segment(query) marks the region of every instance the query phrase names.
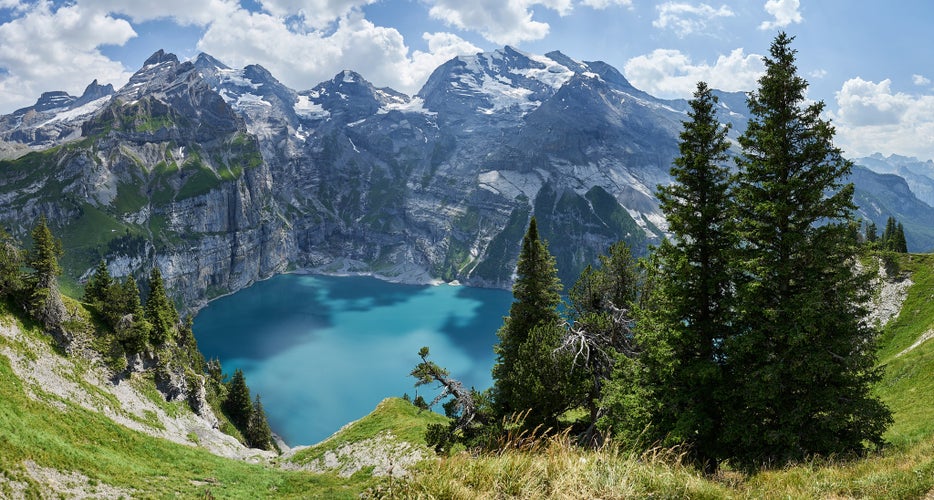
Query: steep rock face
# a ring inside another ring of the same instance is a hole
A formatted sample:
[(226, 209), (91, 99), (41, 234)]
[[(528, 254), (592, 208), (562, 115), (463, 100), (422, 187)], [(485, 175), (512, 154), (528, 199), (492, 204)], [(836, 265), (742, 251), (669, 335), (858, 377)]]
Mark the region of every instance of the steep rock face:
[(192, 63), (179, 63), (174, 55), (157, 52), (104, 107), (80, 124), (84, 139), (54, 149), (33, 153), (0, 167), (0, 213), (23, 235), (39, 213), (45, 213), (58, 228), (68, 253), (64, 263), (72, 278), (78, 279), (90, 263), (106, 257), (117, 277), (132, 273), (142, 276), (156, 262), (165, 272), (168, 284), (190, 305), (208, 296), (244, 287), (256, 280), (284, 270), (293, 259), (289, 253), (292, 245), (273, 201), (271, 175), (256, 138), (247, 131), (243, 118), (201, 78)]
[[(688, 101), (657, 99), (633, 87), (616, 69), (602, 62), (577, 62), (556, 51), (540, 57), (509, 48), (453, 59), (438, 68), (414, 98), (372, 84), (353, 71), (344, 71), (308, 90), (292, 91), (259, 65), (234, 70), (205, 53), (186, 63), (160, 50), (117, 93), (93, 83), (79, 100), (57, 94), (43, 97), (41, 106), (98, 106), (88, 114), (72, 113), (69, 126), (77, 140), (52, 139), (57, 147), (0, 163), (0, 219), (23, 238), (40, 212), (57, 224), (68, 252), (64, 266), (76, 281), (104, 257), (114, 275), (144, 275), (157, 263), (168, 283), (189, 305), (291, 268), (369, 272), (405, 281), (458, 280), (475, 285), (509, 287), (520, 242), (532, 214), (556, 256), (562, 281), (569, 287), (582, 269), (614, 242), (625, 239), (637, 255), (662, 237), (667, 227), (654, 195), (657, 185), (667, 183)], [(746, 124), (745, 95), (719, 92), (721, 121), (734, 125), (729, 135), (735, 138)], [(894, 187), (857, 172), (852, 179), (878, 201)], [(15, 114), (0, 118), (0, 125), (15, 122)], [(30, 109), (23, 114), (52, 113)]]

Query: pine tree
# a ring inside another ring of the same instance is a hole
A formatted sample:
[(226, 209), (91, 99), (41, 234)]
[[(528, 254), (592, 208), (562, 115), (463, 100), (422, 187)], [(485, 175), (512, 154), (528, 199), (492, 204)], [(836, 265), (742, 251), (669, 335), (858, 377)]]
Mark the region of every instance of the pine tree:
[[(557, 276), (555, 260), (539, 237), (536, 220), (532, 217), (522, 243), (516, 270), (517, 277), (513, 287), (514, 302), (497, 335), (500, 341), (494, 349), (498, 359), (493, 369), (494, 386), (493, 391), (496, 410), (502, 416), (527, 410), (530, 398), (526, 377), (538, 377), (525, 371), (519, 372), (520, 352), (535, 327), (541, 326), (547, 329), (561, 323), (561, 317), (557, 309), (560, 302), (561, 283)], [(537, 346), (542, 349), (557, 348), (557, 341), (553, 345)]]
[(797, 75), (791, 37), (781, 32), (773, 42), (758, 89), (747, 98), (752, 118), (739, 142), (742, 147), (735, 197), (737, 206), (739, 243), (738, 266), (742, 279), (737, 282), (735, 332), (722, 343), (730, 391), (724, 399), (722, 443), (728, 456), (740, 466), (753, 467), (802, 459), (812, 454), (843, 454), (861, 451), (866, 442), (878, 443), (890, 417), (888, 410), (870, 394), (870, 386), (880, 376), (874, 360), (874, 332), (864, 323), (867, 276), (855, 274), (853, 265), (857, 243), (849, 226), (854, 186), (842, 184), (852, 166), (832, 144), (833, 127), (822, 118), (823, 102), (808, 104), (805, 99), (806, 81)]
[[(673, 238), (663, 243), (657, 250), (658, 261), (665, 273), (655, 292), (666, 298), (665, 306), (646, 312), (657, 317), (642, 322), (641, 344), (662, 342), (668, 350), (647, 350), (643, 360), (648, 371), (644, 383), (655, 390), (658, 408), (652, 419), (657, 438), (690, 445), (694, 460), (712, 470), (717, 468), (718, 440), (722, 420), (721, 409), (723, 378), (721, 363), (723, 358), (720, 348), (732, 325), (732, 294), (731, 261), (736, 243), (731, 200), (731, 175), (726, 163), (728, 150), (727, 129), (718, 122), (716, 114), (718, 99), (703, 81), (697, 84), (688, 117), (680, 136), (680, 156), (675, 159), (671, 172), (673, 184), (659, 188), (658, 195)], [(649, 333), (648, 326), (662, 326)]]
[(876, 224), (870, 220), (866, 222), (864, 238), (867, 244), (872, 244), (876, 243), (878, 239), (877, 228)]
[[(600, 401), (606, 382), (611, 378), (618, 354), (629, 358), (636, 354), (631, 327), (632, 311), (643, 282), (640, 270), (627, 245), (622, 241), (611, 245), (606, 255), (599, 256), (600, 266), (595, 269), (589, 266), (583, 271), (569, 293), (572, 325), (564, 336), (563, 349), (571, 355), (572, 370), (580, 375), (579, 401), (576, 405), (589, 409), (591, 424), (595, 425), (605, 411)], [(600, 440), (593, 427), (585, 432), (584, 441)]]
[[(132, 275), (128, 275), (122, 285), (115, 282), (110, 289), (115, 311), (120, 318), (120, 321), (115, 328), (127, 351), (132, 354), (144, 351), (149, 342), (152, 329), (152, 325), (146, 320), (140, 297), (140, 293), (135, 280)], [(123, 323), (124, 318), (130, 319), (130, 323)]]
[(34, 270), (29, 277), (29, 309), (33, 316), (40, 321), (48, 328), (56, 328), (61, 325), (67, 315), (65, 308), (58, 290), (57, 278), (62, 271), (57, 260), (63, 254), (60, 240), (54, 237), (47, 224), (44, 214), (38, 220), (31, 234), (34, 246), (27, 256), (27, 265)]
[(273, 447), (272, 433), (267, 420), (261, 401), (260, 396), (257, 394), (250, 413), (246, 430), (245, 437), (250, 447), (266, 450), (271, 450)]
[(894, 251), (901, 253), (908, 253), (907, 244), (904, 231), (904, 227), (902, 223), (898, 223), (893, 237), (894, 242), (893, 247)]
[(245, 380), (242, 370), (236, 369), (228, 387), (228, 393), (223, 405), (223, 409), (233, 425), (246, 435), (250, 419), (253, 409), (250, 397), (250, 392)]
[(162, 277), (160, 270), (154, 266), (151, 271), (149, 280), (150, 292), (145, 305), (145, 318), (152, 326), (150, 338), (155, 345), (162, 345), (172, 340), (175, 327), (179, 320), (178, 313), (166, 294)]
[(110, 289), (114, 284), (114, 281), (110, 274), (105, 260), (101, 259), (94, 273), (88, 281), (85, 290), (84, 298), (87, 303), (97, 306), (102, 302), (107, 300), (107, 296)]
[(22, 252), (8, 233), (0, 228), (0, 297), (4, 297), (9, 296), (17, 292), (22, 284), (22, 277), (20, 269), (23, 259)]
[(895, 248), (897, 243), (896, 239), (897, 231), (897, 222), (895, 218), (890, 215), (887, 219), (886, 226), (881, 237), (881, 241), (883, 250), (892, 251), (896, 251)]

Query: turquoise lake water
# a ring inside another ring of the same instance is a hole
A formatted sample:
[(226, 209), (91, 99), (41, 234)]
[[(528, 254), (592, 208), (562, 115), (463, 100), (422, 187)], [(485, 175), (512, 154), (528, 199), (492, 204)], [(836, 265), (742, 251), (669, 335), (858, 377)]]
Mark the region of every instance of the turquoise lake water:
[[(277, 276), (210, 303), (195, 317), (194, 330), (199, 346), (208, 359), (219, 358), (225, 373), (231, 374), (240, 367), (253, 393), (259, 393), (272, 428), (291, 446), (317, 443), (351, 421), (366, 415), (385, 397), (417, 394), (409, 373), (419, 361), (417, 350), (426, 345), (431, 348), (431, 358), (469, 386), (481, 389), (491, 386), (490, 371), (494, 362), (493, 345), (498, 341), (495, 334), (513, 299), (508, 291), (454, 286), (422, 286), (394, 284), (367, 277), (334, 277), (290, 274)], [(439, 391), (431, 385), (418, 390), (429, 402)]]

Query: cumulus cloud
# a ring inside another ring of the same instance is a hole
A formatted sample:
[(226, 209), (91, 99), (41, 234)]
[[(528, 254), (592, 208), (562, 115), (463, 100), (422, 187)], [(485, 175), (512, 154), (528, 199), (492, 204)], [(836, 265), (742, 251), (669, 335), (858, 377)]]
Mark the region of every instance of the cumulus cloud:
[(926, 86), (932, 83), (930, 79), (922, 75), (914, 74), (912, 77), (912, 81), (914, 85), (921, 86)]
[(800, 0), (767, 0), (763, 8), (775, 19), (769, 21), (765, 21), (760, 24), (759, 28), (762, 30), (769, 30), (780, 27), (784, 27), (794, 23), (801, 23), (803, 18), (799, 10), (800, 4)]
[[(542, 39), (548, 34), (550, 27), (547, 23), (534, 20), (532, 8), (536, 6), (542, 6), (556, 11), (562, 15), (569, 13), (573, 6), (570, 0), (480, 0), (474, 1), (452, 0), (430, 0), (429, 16), (456, 28), (477, 32), (489, 41), (499, 44), (516, 44), (526, 41)], [(601, 0), (597, 4), (609, 3)]]
[(656, 7), (658, 18), (652, 22), (653, 26), (663, 29), (670, 28), (680, 37), (705, 30), (711, 21), (719, 17), (731, 17), (736, 14), (726, 4), (716, 8), (703, 3), (697, 5), (679, 2), (668, 2)]
[(79, 94), (94, 79), (120, 86), (130, 77), (121, 64), (106, 57), (98, 50), (101, 45), (121, 45), (137, 34), (127, 21), (115, 18), (102, 12), (85, 9), (75, 3), (53, 8), (51, 2), (42, 1), (33, 5), (20, 16), (0, 25), (0, 72), (0, 109), (8, 110), (34, 103), (40, 93), (51, 90), (65, 90), (72, 94)]
[(212, 23), (198, 44), (199, 49), (209, 53), (231, 65), (240, 67), (253, 63), (259, 63), (268, 69), (287, 85), (297, 89), (307, 89), (345, 69), (355, 69), (376, 85), (389, 86), (410, 94), (415, 93), (435, 66), (456, 55), (479, 52), (478, 48), (451, 33), (424, 34), (429, 50), (410, 53), (401, 35), (396, 29), (376, 26), (357, 11), (340, 19), (332, 33), (315, 30), (306, 32), (292, 30), (283, 19), (266, 13), (249, 12), (241, 9), (232, 15)]
[(87, 9), (93, 9), (104, 14), (111, 13), (124, 15), (128, 17), (134, 22), (143, 22), (158, 19), (171, 19), (183, 25), (195, 25), (204, 26), (219, 18), (229, 15), (238, 9), (239, 2), (232, 0), (178, 0), (136, 1), (130, 2), (123, 0), (81, 0), (80, 5)]
[(710, 87), (728, 91), (748, 91), (756, 88), (757, 81), (764, 71), (762, 56), (755, 54), (745, 54), (743, 48), (736, 48), (728, 55), (720, 55), (713, 65), (704, 62), (694, 63), (689, 56), (677, 50), (667, 49), (657, 49), (649, 54), (635, 57), (626, 62), (623, 72), (633, 85), (654, 95), (667, 98), (689, 98), (695, 90), (698, 81), (706, 81)]
[(632, 7), (632, 0), (581, 0), (580, 4), (597, 10), (602, 10), (614, 6)]
[(326, 27), (336, 20), (347, 15), (356, 9), (376, 2), (376, 0), (258, 0), (265, 11), (275, 16), (284, 17), (295, 15), (300, 16), (308, 26), (318, 28)]
[(896, 153), (917, 156), (924, 159), (934, 159), (934, 95), (911, 95), (891, 90), (891, 81), (887, 79), (877, 83), (857, 77), (846, 81), (835, 95), (837, 107), (830, 115), (837, 129), (837, 140), (849, 156), (862, 156), (877, 152), (888, 154)]

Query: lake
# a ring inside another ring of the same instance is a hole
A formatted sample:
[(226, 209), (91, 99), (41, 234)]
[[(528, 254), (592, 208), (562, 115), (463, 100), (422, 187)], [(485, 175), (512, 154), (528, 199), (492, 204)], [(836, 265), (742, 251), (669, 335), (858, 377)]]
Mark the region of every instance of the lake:
[[(290, 446), (318, 443), (347, 423), (368, 414), (385, 397), (417, 394), (409, 373), (419, 361), (418, 349), (429, 345), (432, 359), (468, 386), (484, 389), (492, 384), (490, 372), (494, 362), (493, 345), (498, 341), (495, 334), (513, 299), (509, 291), (445, 285), (427, 286), (395, 284), (368, 277), (336, 277), (312, 275), (282, 274), (210, 303), (196, 316), (193, 328), (201, 350), (208, 359), (217, 358), (228, 375), (241, 368), (253, 395), (260, 395), (271, 426)], [(432, 385), (417, 390), (429, 402), (439, 391)]]

